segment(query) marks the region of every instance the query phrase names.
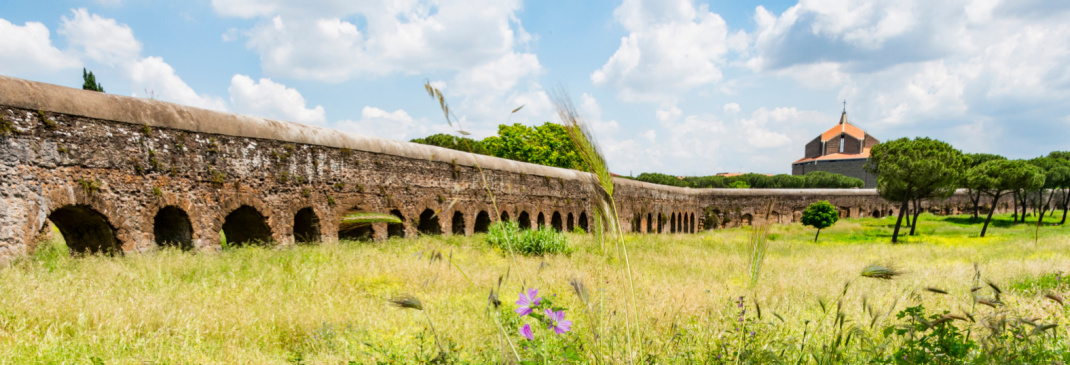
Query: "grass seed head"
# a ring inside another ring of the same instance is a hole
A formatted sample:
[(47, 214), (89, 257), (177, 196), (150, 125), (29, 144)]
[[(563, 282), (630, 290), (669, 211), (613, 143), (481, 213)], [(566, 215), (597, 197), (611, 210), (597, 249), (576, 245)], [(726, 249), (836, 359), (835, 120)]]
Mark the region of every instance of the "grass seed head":
[(393, 306), (404, 309), (410, 309), (423, 310), (423, 304), (419, 299), (414, 296), (410, 295), (402, 295), (389, 299), (389, 301)]
[(1055, 294), (1051, 293), (1049, 293), (1045, 295), (1045, 299), (1046, 298), (1050, 299), (1056, 302), (1061, 306), (1065, 306), (1064, 299), (1059, 296)]
[(880, 265), (870, 265), (862, 269), (861, 276), (865, 277), (889, 280), (893, 278), (902, 274), (903, 273), (888, 267)]
[(926, 289), (927, 291), (939, 294), (947, 295), (949, 293), (948, 292), (942, 289), (937, 288), (933, 287), (927, 287)]

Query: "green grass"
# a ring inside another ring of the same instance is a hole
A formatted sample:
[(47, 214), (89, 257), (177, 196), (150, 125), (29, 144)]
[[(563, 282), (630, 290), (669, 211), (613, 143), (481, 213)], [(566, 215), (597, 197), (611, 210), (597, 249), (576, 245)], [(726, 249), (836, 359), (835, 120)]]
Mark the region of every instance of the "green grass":
[[(62, 241), (0, 271), (0, 363), (92, 363), (94, 356), (108, 364), (159, 363), (417, 363), (434, 359), (439, 351), (426, 318), (431, 318), (451, 362), (494, 363), (510, 352), (488, 310), (488, 293), (493, 289), (502, 303), (503, 326), (522, 357), (533, 358), (540, 351), (579, 349), (583, 362), (621, 363), (626, 335), (627, 280), (613, 251), (606, 254), (590, 235), (567, 234), (573, 254), (511, 258), (484, 242), (484, 237), (422, 237), (371, 243), (346, 243), (282, 248), (242, 247), (215, 253), (189, 253), (171, 250), (113, 258), (100, 256), (72, 258), (62, 254)], [(894, 313), (921, 304), (927, 313), (970, 312), (978, 318), (1025, 317), (1060, 326), (1030, 339), (1032, 348), (1066, 352), (1070, 312), (1043, 295), (1067, 296), (1068, 286), (1053, 279), (1056, 272), (1070, 272), (1070, 227), (1042, 227), (1035, 243), (1031, 224), (1012, 225), (1004, 215), (983, 240), (977, 237), (981, 227), (962, 218), (921, 216), (918, 235), (890, 245), (892, 219), (846, 219), (822, 231), (820, 242), (813, 244), (813, 229), (796, 224), (771, 226), (757, 285), (750, 287), (750, 228), (737, 228), (690, 235), (627, 236), (645, 359), (658, 363), (744, 362), (867, 363), (900, 347), (906, 340), (882, 335), (883, 328), (903, 323)], [(536, 286), (575, 322), (572, 333), (533, 347), (516, 334), (515, 301), (520, 290)], [(891, 280), (860, 278), (861, 270), (871, 264), (885, 265), (903, 273)], [(406, 293), (421, 299), (427, 313), (391, 307), (387, 300)], [(982, 322), (952, 322), (980, 342), (990, 338)], [(1000, 308), (977, 305), (972, 298), (994, 296), (986, 281), (1003, 288)], [(570, 281), (581, 281), (589, 294), (590, 313), (573, 292)], [(838, 335), (859, 326), (850, 343), (833, 346)], [(882, 314), (872, 325), (867, 306)], [(1003, 347), (975, 349), (972, 356)], [(931, 287), (949, 292), (946, 296), (925, 290)], [(602, 352), (594, 353), (596, 337)]]

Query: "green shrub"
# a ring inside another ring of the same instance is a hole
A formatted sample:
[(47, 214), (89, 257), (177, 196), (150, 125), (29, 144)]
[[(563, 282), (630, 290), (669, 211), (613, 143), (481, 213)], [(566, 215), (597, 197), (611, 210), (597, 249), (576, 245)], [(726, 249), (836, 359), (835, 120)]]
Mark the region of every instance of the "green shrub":
[(516, 222), (496, 222), (490, 226), (485, 239), (489, 245), (508, 253), (511, 245), (513, 251), (519, 254), (531, 256), (562, 253), (567, 254), (572, 252), (565, 235), (550, 228), (545, 228), (537, 230), (520, 230)]
[(809, 205), (802, 214), (801, 223), (807, 226), (811, 226), (817, 229), (814, 240), (816, 242), (821, 229), (829, 227), (836, 223), (839, 217), (839, 212), (835, 207), (827, 201), (819, 201)]

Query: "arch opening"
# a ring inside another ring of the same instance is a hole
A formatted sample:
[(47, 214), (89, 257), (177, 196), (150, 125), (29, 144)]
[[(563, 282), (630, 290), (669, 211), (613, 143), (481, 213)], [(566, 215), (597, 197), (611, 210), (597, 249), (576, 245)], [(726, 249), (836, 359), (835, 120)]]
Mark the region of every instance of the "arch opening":
[(503, 211), (501, 214), (500, 219), (500, 221), (504, 222), (508, 222), (510, 221), (510, 217), (508, 213)]
[(295, 214), (293, 230), (294, 239), (297, 244), (318, 242), (321, 239), (320, 220), (311, 207), (307, 207), (300, 210)]
[(552, 216), (551, 219), (551, 225), (554, 230), (559, 232), (563, 230), (562, 221), (562, 219), (560, 213), (555, 211)]
[(695, 216), (693, 212), (692, 214), (691, 212), (689, 221), (690, 223), (690, 233), (695, 233), (696, 231), (697, 226), (695, 220)]
[(740, 221), (741, 226), (748, 226), (752, 225), (753, 220), (753, 216), (751, 214), (747, 213), (748, 214), (743, 214), (741, 217), (741, 223)]
[(546, 223), (544, 213), (540, 212), (537, 217), (537, 226), (533, 227), (536, 229), (541, 229), (546, 227)]
[(400, 219), (402, 223), (387, 223), (387, 234), (388, 238), (398, 237), (399, 238), (404, 238), (406, 235), (405, 227), (404, 226), (405, 218), (400, 210), (395, 209), (390, 211), (390, 214)]
[(567, 223), (566, 221), (567, 226), (566, 226), (568, 231), (570, 232), (574, 230), (575, 225), (574, 224), (574, 218), (573, 213), (569, 212), (567, 215)]
[(530, 229), (531, 227), (531, 221), (529, 215), (526, 211), (522, 211), (519, 215), (518, 218), (518, 222), (520, 230), (521, 229)]
[(578, 219), (578, 226), (585, 232), (589, 232), (588, 220), (587, 216), (585, 212), (581, 212)]
[(465, 235), (465, 224), (464, 215), (461, 211), (456, 211), (453, 215), (452, 220), (451, 218), (452, 228), (451, 233), (454, 235)]
[(875, 218), (882, 218), (882, 215), (880, 210), (874, 210), (872, 213), (872, 217)]
[(425, 209), (420, 215), (417, 230), (420, 234), (431, 235), (442, 235), (442, 229), (437, 215), (432, 209)]
[(646, 229), (645, 233), (653, 233), (653, 217), (651, 213), (647, 213), (646, 224)]
[(657, 217), (657, 227), (656, 229), (658, 234), (662, 233), (664, 225), (663, 221), (664, 216), (661, 212)]
[(677, 222), (675, 213), (671, 213), (670, 218), (670, 233), (676, 233), (677, 231)]
[(48, 220), (52, 221), (58, 228), (71, 254), (94, 254), (101, 253), (110, 255), (121, 254), (121, 247), (115, 233), (115, 228), (110, 224), (105, 216), (87, 205), (67, 205), (55, 210), (49, 215)]
[(486, 211), (480, 211), (477, 215), (475, 222), (474, 229), (474, 233), (484, 233), (488, 232), (491, 221), (489, 215)]
[(247, 205), (243, 205), (227, 215), (222, 226), (223, 233), (227, 244), (231, 246), (242, 246), (250, 244), (266, 244), (271, 241), (272, 233), (265, 216), (256, 209)]
[(172, 247), (184, 250), (193, 250), (193, 244), (192, 236), (193, 232), (190, 220), (186, 212), (175, 206), (166, 206), (158, 211), (154, 219), (154, 226), (153, 230), (156, 244), (161, 247)]

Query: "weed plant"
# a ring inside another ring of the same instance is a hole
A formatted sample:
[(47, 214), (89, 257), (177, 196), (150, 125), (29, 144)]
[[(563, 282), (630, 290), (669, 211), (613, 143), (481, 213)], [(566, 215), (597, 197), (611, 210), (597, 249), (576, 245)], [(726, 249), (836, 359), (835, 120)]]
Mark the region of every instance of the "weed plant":
[(573, 251), (568, 244), (567, 236), (551, 228), (545, 227), (535, 230), (521, 230), (516, 222), (496, 222), (489, 227), (488, 232), (485, 236), (485, 241), (492, 247), (506, 253), (508, 252), (508, 246), (511, 242), (516, 253), (529, 256), (552, 254), (568, 254)]

